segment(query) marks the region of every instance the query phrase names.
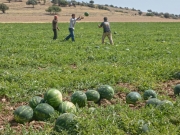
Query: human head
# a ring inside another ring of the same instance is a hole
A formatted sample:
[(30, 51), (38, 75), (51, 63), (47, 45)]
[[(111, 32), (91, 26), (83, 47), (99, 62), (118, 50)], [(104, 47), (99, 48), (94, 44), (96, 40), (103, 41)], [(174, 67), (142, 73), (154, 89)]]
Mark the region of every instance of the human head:
[(104, 17), (104, 21), (107, 21), (108, 20), (107, 17)]
[(75, 18), (75, 14), (72, 14), (72, 18)]
[(54, 19), (57, 20), (57, 15), (54, 15)]

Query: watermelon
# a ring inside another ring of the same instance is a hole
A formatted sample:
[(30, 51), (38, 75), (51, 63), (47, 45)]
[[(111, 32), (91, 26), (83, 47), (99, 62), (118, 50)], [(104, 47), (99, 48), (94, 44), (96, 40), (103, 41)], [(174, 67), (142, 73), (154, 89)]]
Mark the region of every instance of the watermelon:
[(85, 16), (89, 16), (89, 13), (87, 12), (84, 13)]
[(146, 90), (143, 95), (144, 100), (148, 100), (150, 98), (157, 98), (157, 95), (155, 91), (151, 89), (147, 90)]
[(141, 100), (141, 95), (137, 92), (130, 92), (126, 97), (126, 103), (131, 104), (137, 104), (135, 103)]
[(150, 99), (146, 102), (146, 106), (156, 106), (160, 104), (161, 100), (160, 100), (156, 98), (152, 98)]
[(87, 98), (87, 101), (94, 101), (95, 103), (99, 101), (100, 97), (100, 93), (99, 95), (98, 91), (94, 90), (87, 90), (85, 94), (86, 94)]
[(87, 102), (87, 98), (86, 94), (81, 91), (78, 91), (74, 92), (71, 96), (71, 102), (74, 103), (74, 104), (79, 106), (80, 107), (85, 107)]
[(29, 102), (29, 106), (34, 109), (37, 105), (43, 102), (43, 98), (38, 96), (35, 96), (31, 98)]
[(178, 95), (179, 97), (180, 93), (180, 84), (177, 84), (174, 88), (174, 95)]
[(101, 99), (105, 99), (110, 100), (113, 98), (114, 94), (114, 90), (111, 86), (107, 85), (102, 85), (98, 87), (97, 90), (99, 92), (100, 96)]
[(52, 115), (54, 114), (54, 108), (48, 104), (46, 103), (40, 103), (42, 104), (38, 104), (34, 110), (34, 115), (36, 120), (42, 120), (43, 121), (49, 119), (51, 116)]
[(65, 102), (60, 103), (58, 111), (61, 113), (66, 113), (73, 112), (71, 113), (76, 112), (76, 107), (73, 103), (68, 101), (63, 101)]
[(157, 106), (157, 108), (161, 109), (161, 110), (166, 108), (170, 109), (167, 107), (172, 107), (173, 105), (173, 103), (171, 101), (167, 100), (162, 100), (164, 101), (160, 101), (160, 102)]
[(54, 129), (56, 130), (54, 131), (61, 132), (63, 131), (61, 130), (65, 130), (69, 133), (74, 133), (74, 135), (76, 131), (76, 127), (77, 121), (75, 119), (76, 116), (74, 114), (70, 113), (63, 113), (65, 114), (61, 114), (57, 119), (55, 123)]
[(56, 89), (50, 89), (44, 94), (44, 98), (45, 102), (52, 106), (52, 107), (57, 108), (62, 101), (62, 95), (60, 91)]
[(33, 117), (33, 110), (30, 106), (26, 105), (24, 105), (19, 107), (12, 113), (14, 114), (14, 118), (16, 122), (21, 123), (29, 122)]

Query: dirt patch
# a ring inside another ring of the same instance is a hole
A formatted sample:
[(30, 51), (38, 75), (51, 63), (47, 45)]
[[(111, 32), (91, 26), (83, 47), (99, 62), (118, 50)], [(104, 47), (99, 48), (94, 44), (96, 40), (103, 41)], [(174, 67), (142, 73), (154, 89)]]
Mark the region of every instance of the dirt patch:
[[(122, 12), (115, 12), (115, 9), (111, 9), (111, 11), (103, 10), (82, 6), (77, 6), (75, 7), (61, 7), (62, 11), (58, 14), (59, 22), (69, 22), (72, 13), (75, 13), (77, 17), (78, 16), (84, 16), (84, 12), (89, 12), (90, 16), (89, 17), (85, 17), (81, 22), (99, 22), (103, 21), (104, 16), (108, 17), (109, 21), (112, 22), (180, 22), (180, 19), (167, 19), (158, 17), (154, 17), (142, 16), (138, 15), (138, 11), (133, 11), (129, 10)], [(13, 2), (9, 3), (8, 4), (6, 0), (0, 0), (0, 3), (4, 3), (9, 7), (9, 11), (8, 9), (5, 14), (1, 13), (0, 14), (0, 22), (3, 23), (51, 23), (52, 19), (53, 19), (53, 15), (48, 14), (45, 10), (50, 6), (53, 4), (49, 2), (51, 1), (47, 1), (45, 5), (41, 4), (35, 5), (34, 9), (33, 7), (32, 9), (32, 5), (26, 5), (26, 1), (21, 2), (17, 2), (11, 1)]]

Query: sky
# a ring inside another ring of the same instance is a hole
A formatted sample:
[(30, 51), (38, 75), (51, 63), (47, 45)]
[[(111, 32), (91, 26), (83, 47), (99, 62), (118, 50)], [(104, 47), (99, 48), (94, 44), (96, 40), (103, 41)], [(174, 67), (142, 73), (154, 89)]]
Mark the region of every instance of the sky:
[[(125, 8), (124, 7), (132, 8), (143, 11), (143, 12), (147, 12), (148, 9), (149, 11), (149, 9), (155, 12), (161, 13), (159, 12), (174, 14), (180, 15), (180, 0), (94, 0), (94, 4), (100, 4), (104, 5), (106, 4), (111, 5), (111, 4), (115, 6), (121, 7)], [(83, 0), (79, 2), (85, 1), (83, 2), (88, 2), (88, 4), (90, 0)]]

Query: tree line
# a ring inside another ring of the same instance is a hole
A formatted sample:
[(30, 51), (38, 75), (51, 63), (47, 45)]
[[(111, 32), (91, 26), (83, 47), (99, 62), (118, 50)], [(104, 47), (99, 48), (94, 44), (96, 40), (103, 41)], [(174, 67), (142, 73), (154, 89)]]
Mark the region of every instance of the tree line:
[[(127, 7), (118, 7), (111, 4), (111, 5), (106, 4), (104, 5), (97, 4), (97, 5), (94, 4), (94, 0), (90, 0), (89, 2), (78, 2), (75, 0), (69, 0), (71, 1), (65, 0), (51, 0), (52, 6), (48, 7), (49, 8), (44, 11), (51, 13), (49, 14), (58, 14), (56, 13), (61, 12), (61, 8), (59, 7), (65, 7), (67, 6), (72, 7), (70, 6), (76, 7), (76, 5), (82, 6), (86, 6), (88, 7), (101, 9), (105, 10), (109, 10), (110, 11), (109, 7), (115, 8), (116, 9), (115, 12), (124, 12), (121, 10), (116, 10), (118, 9), (129, 10), (133, 11), (137, 11), (138, 16), (139, 15), (152, 16), (156, 16), (165, 18), (180, 19), (180, 15), (172, 14), (168, 13), (164, 13), (160, 12), (160, 13), (153, 11), (150, 9), (149, 8), (145, 14), (140, 10), (138, 10), (134, 8), (131, 9)], [(35, 5), (40, 4), (46, 4), (46, 0), (27, 0), (26, 4), (28, 5), (32, 5), (33, 9)], [(4, 13), (6, 13), (4, 12), (10, 8), (6, 5), (7, 4), (2, 3), (1, 5), (0, 3), (0, 10)], [(14, 0), (16, 2), (22, 2), (22, 0)], [(10, 3), (13, 0), (6, 0)]]

